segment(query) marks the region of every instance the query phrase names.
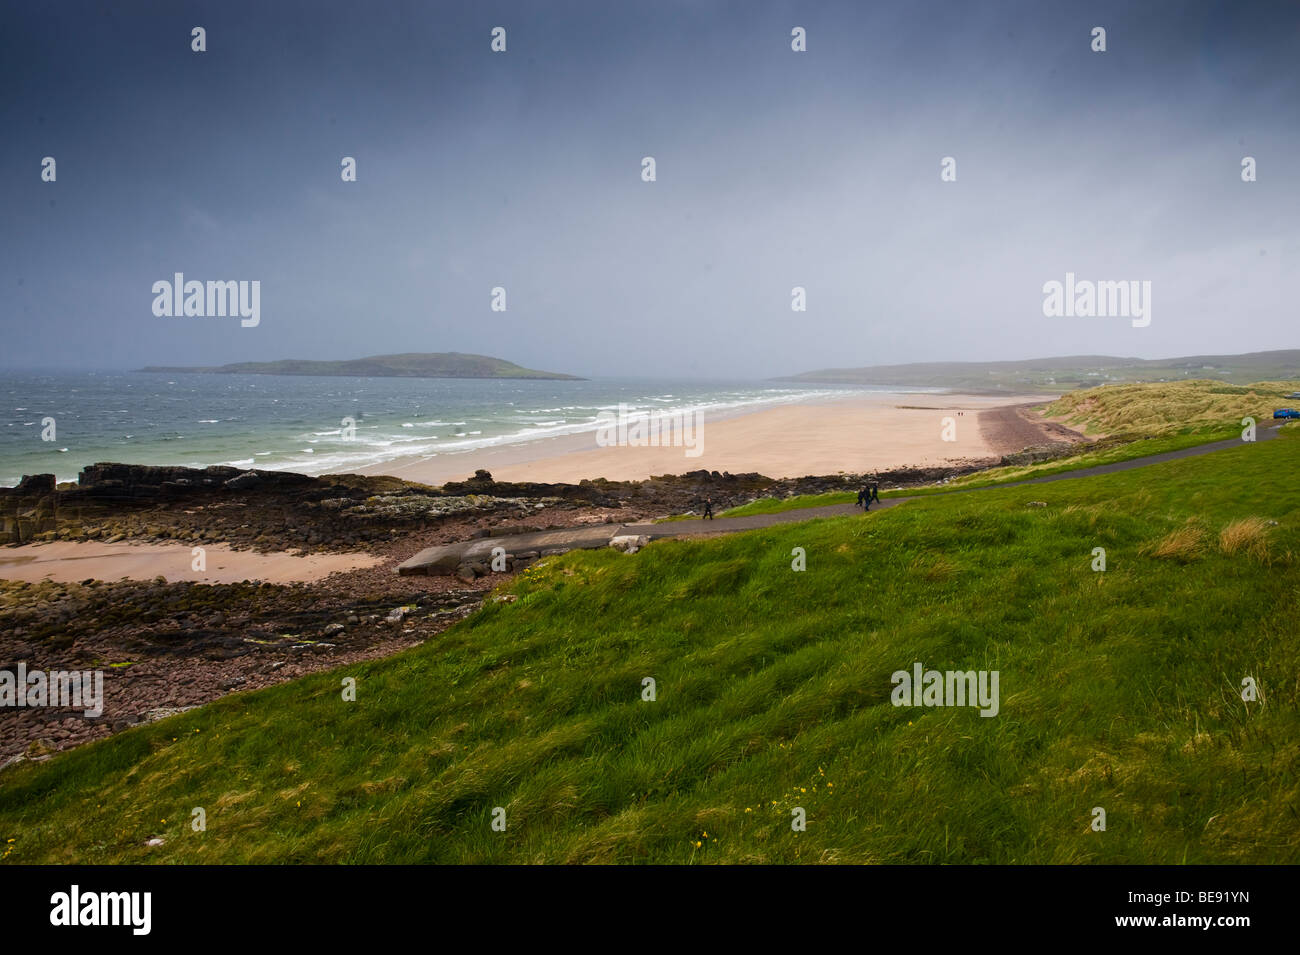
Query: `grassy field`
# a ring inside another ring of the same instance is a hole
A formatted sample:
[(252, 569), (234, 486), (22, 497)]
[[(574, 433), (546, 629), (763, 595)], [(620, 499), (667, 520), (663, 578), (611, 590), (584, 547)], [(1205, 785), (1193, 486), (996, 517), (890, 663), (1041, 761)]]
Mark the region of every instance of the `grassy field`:
[[(785, 512), (785, 511), (845, 503), (852, 503), (856, 500), (857, 491), (850, 492), (829, 492), (813, 495), (799, 495), (786, 498), (765, 497), (757, 499), (736, 507), (718, 511), (716, 517), (736, 517)], [(697, 519), (699, 514), (682, 514), (659, 518), (653, 523), (665, 523)]]
[[(0, 775), (0, 838), (7, 862), (604, 862), (1175, 863), (1300, 861), (1300, 493), (1300, 437), (1287, 433), (1276, 440), (1112, 475), (914, 501), (875, 515), (795, 524), (713, 539), (656, 542), (635, 555), (580, 551), (533, 566), (510, 585), (509, 594), (428, 644), (400, 655), (221, 701)], [(891, 674), (920, 662), (938, 670), (998, 670), (1001, 712), (988, 719), (971, 707), (894, 707)], [(1250, 675), (1261, 689), (1258, 702), (1242, 702), (1241, 684)], [(356, 702), (340, 699), (343, 677), (357, 678)], [(195, 807), (206, 810), (206, 832), (190, 830)], [(1106, 810), (1106, 831), (1091, 830), (1094, 806)], [(806, 811), (807, 831), (791, 831), (793, 809)], [(494, 806), (505, 810), (506, 831), (491, 829)], [(794, 548), (806, 551), (806, 571), (791, 570)], [(1106, 571), (1091, 570), (1096, 547), (1106, 549)], [(656, 700), (642, 700), (644, 678), (656, 680)]]
[(858, 491), (847, 492), (829, 492), (813, 495), (802, 495), (781, 499), (769, 497), (757, 499), (746, 504), (720, 512), (719, 517), (735, 517), (784, 512), (797, 509), (855, 502)]
[(943, 485), (890, 491), (881, 495), (892, 497), (933, 494), (955, 489), (986, 487), (1063, 473), (1160, 454), (1240, 436), (1242, 429), (1239, 424), (1192, 426), (1153, 436), (1103, 440), (1094, 445), (1081, 445), (1079, 452), (1068, 456), (1028, 465), (995, 467), (954, 478)]

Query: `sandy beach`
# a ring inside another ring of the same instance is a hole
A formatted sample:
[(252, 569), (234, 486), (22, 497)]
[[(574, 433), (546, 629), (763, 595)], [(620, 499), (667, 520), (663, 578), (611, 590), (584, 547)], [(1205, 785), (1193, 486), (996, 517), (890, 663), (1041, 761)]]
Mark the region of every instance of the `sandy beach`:
[(168, 582), (225, 583), (254, 580), (280, 584), (316, 581), (337, 572), (373, 566), (384, 559), (364, 553), (334, 554), (261, 553), (250, 551), (236, 551), (225, 545), (205, 545), (205, 571), (193, 571), (192, 547), (182, 544), (155, 545), (125, 542), (107, 543), (75, 541), (59, 541), (6, 548), (0, 552), (0, 579), (34, 582), (45, 580), (72, 582), (93, 578), (108, 581), (123, 579), (150, 580), (162, 575)]
[[(706, 416), (693, 433), (668, 435), (662, 446), (598, 446), (595, 432), (465, 452), (406, 459), (375, 466), (370, 472), (436, 485), (470, 477), (478, 468), (490, 471), (496, 481), (577, 484), (586, 478), (633, 481), (700, 470), (763, 475), (774, 479), (986, 463), (1027, 446), (1070, 437), (1069, 431), (1024, 410), (1048, 395), (878, 394), (774, 407), (722, 417)], [(276, 552), (240, 549), (209, 539), (205, 546), (205, 570), (192, 570), (192, 544), (179, 542), (68, 540), (26, 544), (0, 550), (0, 579), (23, 581), (150, 580), (220, 584), (251, 580), (278, 584), (316, 582), (334, 573), (369, 569), (384, 561), (362, 538), (332, 540), (333, 552), (297, 552), (291, 539), (282, 539)], [(284, 532), (284, 516), (274, 509), (265, 514), (243, 513), (243, 529), (252, 521), (271, 538)], [(177, 528), (176, 533), (211, 532), (214, 515), (182, 508), (194, 527)], [(335, 537), (328, 519), (295, 538), (320, 544)], [(147, 523), (134, 527), (137, 534), (147, 530)]]
[[(935, 466), (1002, 455), (1022, 448), (989, 436), (980, 414), (1028, 402), (1051, 400), (1054, 396), (1032, 395), (923, 394), (868, 394), (861, 397), (770, 408), (724, 417), (704, 418), (698, 455), (688, 455), (686, 447), (598, 447), (594, 432), (501, 447), (393, 461), (362, 471), (371, 474), (386, 474), (434, 485), (467, 478), (480, 468), (490, 471), (496, 480), (576, 483), (582, 479), (641, 480), (660, 474), (677, 474), (700, 469), (738, 473), (756, 472), (775, 478), (846, 472), (867, 472), (906, 466)], [(954, 418), (954, 441), (943, 441), (943, 418)]]

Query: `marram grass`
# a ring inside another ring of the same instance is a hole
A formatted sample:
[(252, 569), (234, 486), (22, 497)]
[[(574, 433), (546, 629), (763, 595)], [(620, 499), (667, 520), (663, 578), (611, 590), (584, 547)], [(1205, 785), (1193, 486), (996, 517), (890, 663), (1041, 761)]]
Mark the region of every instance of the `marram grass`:
[(1162, 383), (1113, 384), (1070, 392), (1047, 406), (1047, 414), (1065, 419), (1067, 424), (1093, 433), (1150, 435), (1195, 426), (1212, 426), (1225, 421), (1239, 422), (1243, 417), (1251, 416), (1261, 423), (1271, 419), (1274, 409), (1295, 403), (1280, 396), (1298, 390), (1295, 381), (1261, 382), (1240, 386), (1212, 380), (1190, 380)]

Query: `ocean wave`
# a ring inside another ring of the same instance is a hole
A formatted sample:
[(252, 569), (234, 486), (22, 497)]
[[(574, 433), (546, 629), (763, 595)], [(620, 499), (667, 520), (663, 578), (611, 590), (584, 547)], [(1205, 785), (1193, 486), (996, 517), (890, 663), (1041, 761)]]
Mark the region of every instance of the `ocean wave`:
[[(560, 437), (595, 434), (603, 415), (623, 410), (633, 421), (647, 417), (703, 414), (707, 420), (805, 401), (821, 402), (874, 390), (699, 386), (682, 392), (654, 392), (644, 386), (616, 384), (556, 395), (553, 388), (513, 387), (512, 393), (530, 396), (513, 402), (492, 400), (472, 389), (438, 391), (449, 386), (394, 381), (390, 387), (413, 389), (399, 394), (367, 391), (363, 407), (352, 412), (361, 422), (349, 441), (343, 438), (344, 429), (322, 422), (319, 408), (338, 402), (343, 392), (328, 400), (306, 386), (284, 385), (279, 399), (266, 393), (270, 384), (259, 382), (255, 395), (241, 384), (216, 404), (208, 391), (151, 386), (147, 395), (122, 383), (120, 391), (81, 395), (76, 388), (49, 384), (51, 407), (72, 395), (79, 396), (62, 417), (92, 424), (93, 436), (59, 457), (70, 466), (101, 460), (135, 460), (144, 463), (177, 463), (181, 453), (198, 458), (192, 467), (224, 462), (316, 474), (365, 468), (381, 469), (385, 463), (519, 444), (533, 444)], [(26, 440), (12, 420), (0, 434), (3, 472), (32, 473)], [(201, 439), (189, 438), (178, 430), (195, 422), (204, 424)], [(199, 405), (218, 419), (192, 419), (193, 410)], [(121, 423), (136, 427), (134, 432), (120, 432)], [(111, 409), (116, 402), (128, 404), (128, 409)], [(38, 419), (20, 423), (35, 428)], [(433, 413), (420, 410), (441, 404)]]

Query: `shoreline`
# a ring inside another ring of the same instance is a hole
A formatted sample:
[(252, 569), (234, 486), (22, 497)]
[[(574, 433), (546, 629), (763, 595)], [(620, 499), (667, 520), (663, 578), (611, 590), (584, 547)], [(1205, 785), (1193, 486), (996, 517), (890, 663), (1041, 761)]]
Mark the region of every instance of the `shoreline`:
[[(1004, 450), (980, 440), (980, 429), (960, 429), (954, 443), (909, 439), (905, 422), (921, 427), (917, 408), (965, 416), (1026, 401), (1045, 402), (1059, 397), (1054, 394), (900, 389), (896, 390), (840, 390), (717, 407), (685, 405), (685, 420), (702, 422), (704, 454), (686, 455), (683, 448), (601, 447), (596, 442), (600, 422), (574, 423), (580, 430), (559, 429), (539, 435), (519, 431), (460, 448), (427, 446), (415, 453), (398, 451), (394, 457), (312, 444), (326, 461), (294, 460), (292, 454), (261, 452), (252, 455), (194, 454), (190, 448), (163, 455), (145, 448), (137, 463), (196, 468), (221, 466), (300, 473), (316, 476), (351, 474), (398, 477), (433, 485), (464, 479), (481, 468), (513, 479), (576, 483), (584, 479), (643, 480), (659, 474), (704, 470), (792, 477), (966, 460), (990, 456)], [(54, 471), (60, 483), (76, 483), (82, 470), (94, 463), (122, 460), (105, 448), (64, 467), (41, 461), (16, 462), (12, 487), (22, 475)], [(644, 405), (633, 416), (665, 411)], [(937, 431), (937, 420), (923, 426)]]
[[(834, 482), (837, 475), (887, 474), (892, 471), (982, 467), (1029, 446), (1076, 441), (1083, 436), (1027, 410), (1044, 399), (1038, 395), (890, 394), (843, 397), (737, 412), (710, 418), (699, 427), (699, 455), (688, 455), (689, 447), (595, 447), (595, 433), (550, 437), (521, 445), (476, 450), (340, 472), (373, 484), (371, 491), (357, 490), (352, 506), (361, 508), (391, 478), (437, 486), (469, 479), (476, 470), (490, 471), (492, 480), (477, 478), (457, 488), (466, 518), (480, 512), (473, 495), (570, 494), (587, 482), (586, 496), (599, 495), (589, 503), (620, 512), (633, 495), (641, 501), (623, 521), (671, 512), (697, 491), (634, 491), (604, 487), (599, 480), (633, 483), (652, 481), (711, 483), (720, 507), (734, 494), (742, 502), (763, 492), (743, 489), (733, 482)], [(307, 530), (271, 509), (260, 521), (249, 512), (238, 530), (200, 505), (174, 505), (162, 494), (148, 515), (111, 523), (112, 510), (76, 519), (73, 529), (84, 539), (56, 539), (53, 532), (0, 551), (0, 579), (31, 582), (136, 579), (215, 584), (255, 580), (276, 584), (317, 582), (333, 574), (361, 571), (387, 562), (392, 541), (375, 548), (388, 535), (378, 527), (338, 536), (336, 523), (323, 512)], [(195, 543), (204, 547), (205, 570), (193, 570)], [(175, 527), (169, 532), (154, 524), (169, 510)], [(134, 466), (116, 466), (128, 475)]]
[[(815, 474), (862, 473), (905, 467), (943, 466), (998, 457), (1027, 447), (1003, 429), (991, 426), (990, 413), (1053, 400), (1055, 395), (898, 392), (834, 398), (704, 416), (695, 455), (679, 439), (677, 447), (597, 446), (595, 431), (460, 452), (398, 458), (350, 472), (374, 476), (390, 476), (435, 486), (467, 478), (481, 468), (498, 480), (568, 483), (599, 479), (630, 481), (700, 470), (737, 473), (758, 473), (771, 478), (792, 478)], [(953, 417), (952, 441), (943, 440), (943, 418)], [(1053, 440), (1043, 428), (1041, 442)]]

